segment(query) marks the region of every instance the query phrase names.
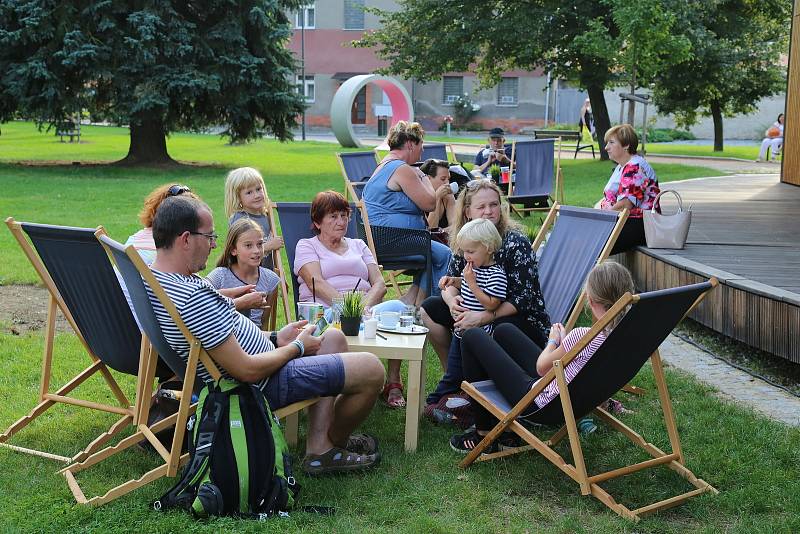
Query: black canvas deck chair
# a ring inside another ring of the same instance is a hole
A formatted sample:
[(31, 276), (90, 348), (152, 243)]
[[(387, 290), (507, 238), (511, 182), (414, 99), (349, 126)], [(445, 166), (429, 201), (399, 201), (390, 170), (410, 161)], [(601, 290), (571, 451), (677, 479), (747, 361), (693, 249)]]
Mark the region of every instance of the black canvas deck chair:
[(560, 205), (556, 203), (549, 212), (533, 243), (534, 252), (542, 251), (539, 260), (539, 279), (548, 314), (552, 323), (562, 323), (568, 331), (572, 329), (580, 315), (585, 300), (584, 285), (589, 273), (594, 266), (607, 259), (628, 216), (627, 210), (620, 212)]
[[(510, 406), (491, 380), (473, 383), (463, 382), (462, 389), (478, 402), (500, 421), (461, 463), (460, 467), (467, 467), (477, 460), (482, 461), (534, 449), (579, 484), (582, 495), (592, 495), (621, 516), (633, 520), (662, 509), (681, 504), (693, 496), (707, 492), (718, 493), (715, 488), (695, 476), (686, 466), (658, 348), (679, 321), (718, 284), (713, 277), (709, 282), (633, 295), (626, 293), (561, 360), (553, 361), (553, 366), (516, 405)], [(598, 406), (614, 394), (637, 374), (649, 358), (651, 363), (672, 451), (666, 453)], [(586, 467), (576, 421), (591, 412), (651, 455), (651, 459), (590, 476)], [(605, 481), (660, 465), (664, 465), (682, 476), (697, 489), (632, 510), (616, 501), (600, 484)], [(606, 325), (622, 313), (623, 318), (572, 381), (567, 385), (564, 369)], [(506, 430), (513, 431), (526, 442), (527, 446), (481, 456), (481, 452)], [(518, 417), (532, 423), (564, 426), (545, 442), (521, 424)], [(558, 382), (560, 395), (538, 410), (533, 400), (553, 380)], [(564, 438), (568, 437), (573, 460), (571, 465), (553, 447)]]
[[(453, 152), (450, 145), (443, 143), (424, 142), (423, 146), (423, 150), (420, 157), (420, 161), (425, 161), (428, 159), (435, 159), (445, 161), (449, 161), (448, 154)], [(455, 163), (455, 158), (453, 160)]]
[[(6, 224), (36, 271), (49, 294), (48, 314), (44, 336), (44, 351), (38, 404), (26, 415), (14, 423), (0, 435), (0, 443), (15, 450), (69, 463), (84, 458), (134, 421), (136, 415), (135, 408), (125, 395), (110, 370), (137, 376), (140, 364), (139, 358), (141, 335), (106, 254), (95, 238), (96, 229), (67, 227), (18, 222), (8, 217)], [(70, 458), (5, 443), (14, 435), (57, 403), (61, 403), (119, 415), (120, 419), (78, 454)], [(51, 393), (53, 366), (58, 360), (54, 358), (56, 317), (59, 309), (66, 319), (91, 360), (91, 364), (62, 386)], [(107, 384), (110, 394), (116, 401), (115, 405), (91, 401), (72, 396), (73, 391), (95, 374), (99, 374)]]
[[(556, 162), (554, 154), (554, 139), (543, 139), (545, 140), (517, 141), (512, 144), (511, 174), (515, 178), (509, 183), (507, 199), (513, 211), (519, 215), (534, 211), (548, 211), (555, 202), (564, 203), (562, 177), (560, 165), (560, 150)], [(525, 207), (518, 207), (517, 204), (523, 204)]]
[[(192, 395), (200, 385), (197, 379), (198, 362), (202, 363), (215, 381), (221, 376), (219, 368), (182, 321), (171, 300), (132, 245), (125, 247), (99, 232), (97, 238), (112, 258), (125, 282), (135, 311), (143, 330), (141, 349), (141, 364), (137, 390), (137, 404), (136, 431), (114, 445), (95, 452), (83, 460), (70, 465), (61, 471), (78, 503), (94, 506), (103, 505), (164, 476), (173, 477), (177, 475), (179, 467), (188, 460), (188, 453), (182, 453), (182, 444), (185, 438), (187, 421), (196, 407), (192, 402)], [(147, 441), (161, 457), (162, 463), (139, 477), (130, 479), (112, 488), (102, 495), (87, 498), (75, 475), (112, 457), (143, 441)], [(183, 380), (178, 411), (174, 414), (148, 426), (149, 402), (153, 392), (152, 381), (158, 356), (168, 364), (177, 377)], [(165, 338), (155, 314), (145, 283), (149, 286), (191, 346), (187, 363), (183, 361), (172, 349)], [(173, 439), (169, 449), (162, 445), (156, 436), (157, 432), (174, 427)], [(283, 417), (313, 402), (313, 400), (294, 404), (275, 411), (276, 416)]]
[(352, 201), (356, 201), (360, 199), (364, 186), (376, 169), (378, 164), (375, 153), (372, 151), (367, 152), (360, 152), (336, 153), (345, 184), (345, 197)]
[[(288, 262), (288, 272), (284, 269), (283, 264), (279, 262), (284, 311), (288, 320), (297, 316), (297, 303), (299, 299), (299, 282), (293, 272), (297, 242), (301, 239), (311, 238), (315, 236), (311, 228), (311, 203), (293, 202), (282, 202), (272, 205), (272, 209), (277, 211), (285, 246), (284, 247)], [(346, 235), (351, 238), (356, 238), (355, 218), (351, 216)], [(288, 295), (287, 280), (291, 282), (294, 307), (290, 307)], [(351, 208), (355, 213), (356, 207), (352, 203)]]
[(401, 286), (410, 285), (411, 281), (398, 281), (396, 277), (409, 271), (417, 271), (424, 270), (428, 272), (428, 288), (422, 288), (427, 291), (427, 295), (432, 295), (432, 267), (431, 234), (428, 229), (416, 229), (380, 226), (371, 226), (366, 207), (360, 201), (354, 213), (358, 237), (366, 242), (377, 262), (381, 265), (398, 295), (402, 295)]

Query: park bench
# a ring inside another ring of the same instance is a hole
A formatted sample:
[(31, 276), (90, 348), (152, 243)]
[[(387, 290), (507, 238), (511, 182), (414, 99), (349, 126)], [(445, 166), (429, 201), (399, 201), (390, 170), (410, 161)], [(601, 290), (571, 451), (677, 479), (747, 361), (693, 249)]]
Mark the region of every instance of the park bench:
[[(536, 129), (533, 132), (535, 140), (556, 138), (560, 137), (562, 141), (575, 142), (575, 150), (573, 160), (577, 157), (578, 151), (591, 148), (593, 160), (595, 157), (594, 145), (592, 143), (584, 144), (581, 143), (582, 136), (580, 131), (576, 130), (558, 130)], [(563, 145), (564, 146), (572, 147), (571, 143), (569, 145)]]
[(64, 142), (64, 137), (69, 137), (69, 142), (72, 143), (76, 139), (79, 143), (81, 134), (80, 129), (80, 122), (66, 121), (58, 125), (56, 129), (56, 136), (59, 136), (62, 143)]

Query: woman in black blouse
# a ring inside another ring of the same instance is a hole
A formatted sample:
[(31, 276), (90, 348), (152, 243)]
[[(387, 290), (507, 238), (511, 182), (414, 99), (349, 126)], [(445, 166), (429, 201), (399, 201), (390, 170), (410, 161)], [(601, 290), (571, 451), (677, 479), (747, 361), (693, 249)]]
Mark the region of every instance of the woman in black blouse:
[[(500, 189), (490, 178), (470, 181), (459, 196), (456, 206), (456, 216), (450, 227), (451, 243), (464, 224), (475, 217), (492, 220), (503, 239), (502, 247), (495, 253), (495, 260), (507, 274), (507, 299), (496, 311), (468, 311), (461, 304), (461, 297), (446, 295), (427, 298), (422, 304), (421, 316), (425, 326), (430, 329), (429, 338), (439, 357), (446, 374), (436, 391), (428, 396), (427, 404), (436, 403), (442, 395), (459, 389), (463, 374), (460, 361), (447, 361), (453, 327), (463, 330), (492, 323), (496, 325), (504, 323), (514, 324), (536, 344), (543, 347), (546, 342), (550, 324), (539, 282), (537, 262), (529, 240), (521, 233), (519, 225), (509, 219), (507, 211), (502, 208)], [(463, 256), (454, 251), (447, 275), (439, 282), (442, 288), (451, 283), (451, 278), (459, 278), (466, 264)]]

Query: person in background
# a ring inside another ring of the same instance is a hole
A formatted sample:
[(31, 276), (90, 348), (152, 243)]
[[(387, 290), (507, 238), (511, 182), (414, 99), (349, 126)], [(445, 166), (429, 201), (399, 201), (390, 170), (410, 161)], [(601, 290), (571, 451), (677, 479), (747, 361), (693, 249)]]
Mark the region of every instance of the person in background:
[(260, 266), (269, 269), (274, 269), (272, 252), (283, 247), (283, 239), (279, 236), (274, 236), (267, 213), (270, 202), (263, 178), (257, 170), (250, 167), (243, 167), (232, 170), (227, 176), (225, 184), (225, 208), (226, 214), (229, 219), (229, 227), (242, 218), (248, 218), (257, 222), (261, 227), (265, 237), (264, 248), (264, 257)]
[(767, 150), (771, 153), (770, 161), (776, 161), (777, 157), (780, 153), (783, 144), (784, 124), (784, 113), (778, 115), (776, 122), (765, 131), (765, 136), (762, 141), (758, 157), (755, 161), (761, 162), (766, 160)]
[(188, 186), (180, 184), (165, 184), (158, 187), (145, 197), (143, 207), (139, 214), (139, 220), (144, 227), (127, 238), (124, 246), (133, 245), (146, 264), (149, 265), (155, 260), (156, 254), (156, 249), (152, 232), (152, 222), (158, 208), (164, 199), (175, 196), (185, 195), (196, 199), (197, 197)]
[(579, 120), (578, 124), (583, 138), (583, 131), (585, 128), (593, 139), (596, 134), (590, 99), (587, 96), (579, 112)]
[(447, 235), (450, 223), (455, 218), (455, 195), (450, 180), (450, 165), (447, 161), (432, 159), (428, 159), (419, 167), (428, 177), (435, 191), (436, 201), (436, 208), (426, 215), (427, 225), (432, 231), (432, 238), (447, 245)]
[(497, 127), (490, 130), (488, 138), (488, 143), (487, 147), (477, 153), (474, 162), (473, 174), (478, 171), (484, 176), (489, 176), (489, 170), (492, 165), (506, 166), (510, 166), (511, 162), (512, 148), (510, 144), (505, 144), (504, 129)]
[(628, 209), (630, 214), (616, 242), (611, 254), (627, 251), (636, 247), (646, 245), (643, 220), (643, 211), (651, 209), (660, 191), (656, 173), (643, 157), (637, 154), (638, 137), (633, 127), (627, 123), (611, 127), (605, 134), (606, 150), (610, 158), (618, 164), (604, 189), (604, 195), (597, 205), (600, 209), (620, 211)]

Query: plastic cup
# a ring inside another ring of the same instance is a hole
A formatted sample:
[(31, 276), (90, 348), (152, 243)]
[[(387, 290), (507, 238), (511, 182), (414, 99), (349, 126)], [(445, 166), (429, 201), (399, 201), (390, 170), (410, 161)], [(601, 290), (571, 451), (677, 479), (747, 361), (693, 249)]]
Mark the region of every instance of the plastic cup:
[(365, 339), (375, 339), (377, 334), (378, 320), (374, 318), (364, 319), (363, 324), (364, 328), (363, 333)]
[(398, 329), (403, 332), (411, 332), (413, 328), (414, 321), (412, 316), (401, 316)]
[(316, 322), (324, 313), (324, 308), (322, 304), (311, 302), (301, 302), (297, 304), (298, 314), (298, 320), (306, 320), (310, 323)]
[(505, 184), (509, 182), (509, 171), (510, 171), (509, 167), (501, 167), (501, 183)]
[(399, 321), (400, 315), (398, 312), (391, 312), (387, 311), (380, 314), (380, 322), (382, 326), (389, 329), (393, 329), (397, 327)]

